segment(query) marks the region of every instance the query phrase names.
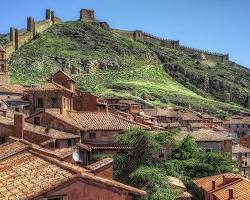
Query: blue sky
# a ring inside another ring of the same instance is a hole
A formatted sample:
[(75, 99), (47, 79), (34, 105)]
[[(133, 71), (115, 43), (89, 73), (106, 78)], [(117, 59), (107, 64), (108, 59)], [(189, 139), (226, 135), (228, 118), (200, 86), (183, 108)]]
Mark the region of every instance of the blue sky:
[(250, 0), (8, 0), (0, 0), (1, 1), (0, 26), (0, 33), (8, 33), (10, 25), (18, 28), (22, 28), (26, 27), (26, 16), (32, 16), (37, 20), (43, 19), (46, 7), (54, 10), (56, 15), (64, 20), (74, 20), (79, 18), (79, 10), (82, 8), (88, 8), (95, 9), (98, 19), (107, 21), (113, 28), (127, 29), (128, 30), (140, 29), (160, 37), (178, 40), (184, 45), (216, 52), (229, 53), (231, 60), (235, 61), (244, 66), (250, 67), (250, 7)]

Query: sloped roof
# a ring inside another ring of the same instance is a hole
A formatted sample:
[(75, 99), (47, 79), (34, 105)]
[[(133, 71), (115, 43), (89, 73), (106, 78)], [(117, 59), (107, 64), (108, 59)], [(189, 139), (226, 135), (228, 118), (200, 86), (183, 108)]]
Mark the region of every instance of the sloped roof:
[(185, 113), (180, 113), (180, 116), (183, 121), (191, 121), (189, 120), (198, 121), (202, 121), (202, 119), (201, 118), (197, 116), (198, 115), (192, 112), (183, 112)]
[(124, 118), (111, 113), (103, 112), (78, 112), (74, 111), (70, 112), (66, 112), (62, 114), (60, 113), (59, 109), (46, 109), (45, 112), (56, 118), (61, 120), (67, 123), (68, 124), (78, 128), (78, 129), (97, 130), (126, 130), (132, 128), (139, 128), (150, 129), (150, 127), (128, 120)]
[(0, 85), (0, 93), (4, 93), (17, 94), (23, 94), (25, 90), (26, 88), (27, 90), (27, 87), (20, 85), (5, 84), (1, 84), (3, 85)]
[(170, 117), (174, 117), (177, 118), (178, 116), (178, 111), (176, 111), (172, 109), (165, 109), (158, 108), (154, 109), (143, 109), (142, 111), (147, 115), (155, 117), (160, 116)]
[(104, 167), (113, 163), (113, 159), (111, 158), (105, 158), (101, 160), (91, 164), (87, 166), (86, 165), (86, 169), (88, 169), (92, 172), (94, 172)]
[(192, 128), (205, 128), (209, 127), (205, 124), (201, 122), (193, 122), (195, 123), (191, 123), (188, 125)]
[(29, 148), (29, 146), (28, 145), (21, 142), (14, 142), (12, 143), (8, 143), (0, 145), (0, 160), (1, 160), (13, 155), (22, 151)]
[(212, 181), (215, 181), (215, 189), (217, 189), (223, 186), (223, 176), (229, 181), (227, 182), (232, 182), (241, 178), (240, 175), (238, 175), (231, 173), (224, 173), (226, 174), (222, 174), (206, 177), (200, 178), (193, 181), (193, 182), (196, 186), (201, 187), (206, 191), (208, 192), (212, 190)]
[(233, 189), (233, 199), (240, 200), (249, 200), (250, 198), (250, 180), (241, 178), (241, 179), (242, 180), (238, 181), (233, 182), (235, 183), (229, 184), (227, 186), (217, 190), (218, 191), (213, 192), (213, 195), (217, 198), (222, 200), (230, 198), (229, 197), (229, 189)]
[(71, 93), (74, 93), (65, 87), (61, 86), (61, 85), (56, 83), (52, 81), (53, 82), (49, 82), (41, 85), (35, 86), (32, 87), (25, 90), (25, 92), (29, 93), (38, 92), (49, 92), (64, 91)]
[(52, 75), (52, 77), (56, 76), (58, 73), (62, 73), (63, 75), (67, 77), (67, 79), (72, 81), (75, 82), (72, 78), (72, 77), (68, 75), (68, 74), (61, 70), (58, 70), (57, 72)]
[(102, 184), (107, 186), (114, 187), (120, 189), (125, 190), (134, 194), (142, 195), (146, 195), (146, 192), (121, 183), (113, 180), (110, 180), (96, 176), (92, 174), (86, 169), (61, 161), (55, 159), (34, 151), (32, 150), (24, 150), (21, 152), (12, 156), (10, 156), (4, 160), (0, 160), (0, 169), (1, 173), (0, 180), (0, 199), (19, 199), (23, 198), (30, 199), (40, 196), (49, 191), (54, 190), (70, 181), (82, 181), (88, 181), (88, 184), (95, 183)]
[(177, 134), (174, 139), (181, 140), (188, 136), (189, 135), (193, 137), (195, 141), (199, 142), (211, 142), (216, 141), (218, 142), (226, 140), (232, 140), (231, 136), (230, 138), (228, 132), (221, 132), (215, 131), (211, 129), (204, 129), (202, 128), (196, 131), (192, 131), (190, 132), (186, 130), (182, 130), (181, 132), (177, 133)]
[(233, 145), (232, 148), (232, 153), (235, 153), (233, 154), (238, 153), (250, 153), (250, 148), (248, 148), (239, 144), (235, 144), (237, 145)]

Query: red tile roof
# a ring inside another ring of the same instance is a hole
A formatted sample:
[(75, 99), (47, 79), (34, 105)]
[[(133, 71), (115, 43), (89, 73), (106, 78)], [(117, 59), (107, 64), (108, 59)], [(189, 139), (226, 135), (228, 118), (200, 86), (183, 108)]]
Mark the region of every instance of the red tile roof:
[(161, 116), (172, 118), (177, 118), (178, 116), (178, 111), (177, 111), (170, 109), (165, 109), (158, 108), (154, 109), (143, 109), (142, 111), (147, 115), (155, 117), (160, 116)]
[(233, 145), (232, 148), (232, 153), (236, 154), (237, 153), (250, 153), (250, 148), (245, 147), (241, 145), (237, 144), (238, 145)]
[(0, 93), (6, 93), (19, 94), (23, 94), (24, 92), (27, 88), (27, 87), (20, 85), (19, 85), (3, 84), (1, 85), (0, 86)]
[(193, 137), (195, 141), (206, 142), (204, 141), (211, 142), (215, 141), (220, 142), (226, 140), (232, 140), (231, 136), (230, 138), (228, 132), (221, 132), (215, 131), (211, 129), (203, 129), (203, 128), (196, 131), (192, 131), (190, 132), (185, 129), (184, 129), (175, 136), (175, 137), (177, 140), (181, 140), (185, 138), (185, 137), (189, 135)]
[(23, 198), (28, 199), (32, 199), (42, 195), (63, 185), (70, 181), (78, 181), (80, 180), (84, 182), (87, 180), (89, 184), (101, 184), (115, 188), (125, 190), (131, 193), (139, 195), (143, 195), (147, 194), (143, 191), (121, 183), (96, 176), (92, 174), (87, 170), (83, 168), (61, 161), (48, 157), (44, 155), (40, 152), (36, 152), (31, 149), (29, 150), (24, 150), (15, 155), (11, 156), (0, 161), (0, 169), (1, 173), (0, 180), (0, 199), (18, 199)]
[(61, 85), (56, 83), (52, 81), (53, 82), (49, 82), (42, 85), (34, 86), (25, 90), (25, 92), (29, 93), (40, 92), (56, 92), (61, 91), (66, 92), (73, 93), (73, 92), (65, 87), (61, 86)]
[(227, 183), (237, 181), (235, 180), (240, 180), (240, 175), (238, 175), (230, 173), (225, 173), (227, 174), (222, 174), (206, 177), (200, 178), (193, 181), (194, 184), (198, 187), (203, 187), (201, 188), (208, 192), (213, 190), (212, 185), (212, 181), (215, 181), (215, 189), (221, 188), (224, 184), (223, 183), (223, 175), (226, 179)]
[(113, 163), (113, 159), (111, 158), (107, 158), (103, 159), (94, 163), (90, 164), (91, 165), (86, 166), (86, 169), (88, 169), (92, 172), (94, 172), (104, 167)]
[(0, 160), (4, 159), (15, 154), (20, 152), (29, 148), (29, 146), (28, 145), (21, 142), (14, 142), (12, 143), (8, 143), (0, 145)]
[(190, 120), (195, 121), (202, 121), (202, 119), (201, 118), (197, 116), (197, 114), (190, 112), (186, 112), (184, 113), (180, 113), (180, 118), (184, 121), (192, 121)]
[(150, 129), (150, 127), (142, 124), (137, 123), (116, 115), (111, 113), (101, 112), (78, 112), (74, 111), (70, 112), (66, 112), (62, 114), (60, 113), (59, 109), (46, 109), (45, 112), (54, 117), (63, 121), (68, 124), (78, 128), (79, 129), (84, 130), (82, 129), (93, 130), (110, 130), (108, 131), (117, 130), (126, 130), (132, 128), (139, 128)]

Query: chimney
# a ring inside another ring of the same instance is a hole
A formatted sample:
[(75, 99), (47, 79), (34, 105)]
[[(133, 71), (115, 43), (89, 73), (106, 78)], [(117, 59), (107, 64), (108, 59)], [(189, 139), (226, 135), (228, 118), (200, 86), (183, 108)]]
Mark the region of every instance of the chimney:
[(229, 188), (229, 199), (233, 199), (234, 198), (233, 195), (234, 197), (233, 192), (233, 188)]
[(226, 183), (226, 178), (224, 174), (222, 178), (223, 178), (223, 185), (227, 184)]
[(215, 190), (216, 183), (215, 180), (212, 180), (212, 190)]
[(16, 114), (14, 116), (14, 137), (18, 138), (23, 139), (24, 123), (24, 115), (20, 113)]

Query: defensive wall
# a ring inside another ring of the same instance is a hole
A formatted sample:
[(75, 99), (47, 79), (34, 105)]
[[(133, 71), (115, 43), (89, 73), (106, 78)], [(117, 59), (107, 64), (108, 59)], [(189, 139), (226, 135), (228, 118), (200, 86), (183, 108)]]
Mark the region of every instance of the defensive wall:
[(33, 39), (35, 35), (44, 31), (54, 24), (60, 23), (61, 21), (59, 18), (55, 17), (54, 12), (49, 9), (46, 10), (45, 18), (44, 20), (36, 22), (33, 17), (28, 17), (27, 20), (27, 28), (24, 30), (19, 30), (16, 28), (12, 27), (10, 28), (9, 37), (9, 42), (2, 47), (6, 50), (6, 55), (7, 59), (19, 48)]
[[(195, 54), (204, 55), (206, 59), (211, 60), (217, 62), (223, 62), (232, 65), (238, 66), (239, 65), (229, 60), (229, 55), (220, 53), (206, 51), (185, 46), (181, 45), (179, 40), (173, 40), (160, 38), (140, 30), (130, 31), (112, 29), (120, 34), (128, 38), (136, 41), (147, 42), (151, 42), (159, 44), (161, 46), (173, 49), (179, 50), (187, 54)], [(4, 46), (6, 53), (7, 59), (13, 54), (13, 52), (34, 38), (35, 35), (44, 31), (54, 24), (60, 23), (61, 21), (59, 18), (55, 17), (54, 12), (47, 8), (46, 12), (45, 19), (41, 21), (35, 22), (34, 18), (30, 17), (27, 18), (27, 29), (23, 31), (24, 30), (19, 30), (13, 27), (10, 28), (9, 38), (9, 42)], [(110, 28), (107, 22), (102, 22), (97, 20), (95, 16), (95, 11), (87, 9), (80, 9), (80, 21), (89, 22), (95, 22), (99, 24), (103, 28), (110, 31)]]

